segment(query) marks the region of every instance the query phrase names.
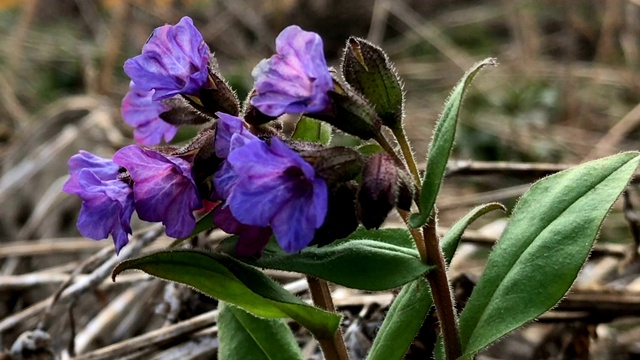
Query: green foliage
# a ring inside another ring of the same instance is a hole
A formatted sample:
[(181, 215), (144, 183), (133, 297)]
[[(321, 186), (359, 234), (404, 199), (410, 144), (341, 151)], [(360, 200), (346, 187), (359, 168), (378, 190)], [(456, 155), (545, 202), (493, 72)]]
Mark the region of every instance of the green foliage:
[(480, 205), (473, 209), (461, 219), (454, 224), (441, 240), (441, 247), (447, 264), (450, 263), (457, 249), (462, 236), (467, 227), (481, 216), (491, 211), (498, 210), (506, 211), (503, 205), (496, 203), (489, 203), (491, 204)]
[(383, 152), (384, 151), (380, 145), (373, 143), (369, 143), (371, 144), (367, 144), (357, 147), (357, 149), (361, 154), (366, 155), (372, 155)]
[(587, 257), (604, 218), (631, 178), (640, 160), (638, 153), (630, 152), (590, 162), (546, 178), (536, 183), (522, 198), (514, 210), (509, 223), (497, 245), (492, 252), (484, 272), (460, 317), (461, 344), (464, 356), (469, 359), (477, 352), (511, 331), (534, 319), (554, 306), (570, 288)]
[(303, 116), (298, 122), (292, 137), (293, 140), (308, 141), (328, 145), (332, 136), (332, 128), (330, 124)]
[(332, 337), (339, 325), (340, 318), (338, 314), (327, 312), (309, 305), (286, 290), (273, 280), (254, 268), (226, 255), (190, 250), (172, 250), (159, 252), (122, 262), (113, 270), (113, 279), (124, 270), (134, 269), (141, 270), (149, 274), (163, 279), (177, 282), (191, 286), (205, 294), (238, 306), (258, 316), (266, 318), (279, 318), (290, 317), (306, 328), (319, 338)]
[(456, 86), (445, 104), (444, 109), (434, 131), (433, 137), (427, 157), (427, 165), (425, 174), (423, 180), (419, 202), (420, 206), (420, 212), (412, 215), (410, 218), (410, 225), (415, 228), (421, 227), (428, 221), (434, 206), (446, 168), (447, 162), (452, 149), (456, 131), (458, 116), (464, 95), (466, 90), (481, 68), (488, 65), (495, 65), (495, 60), (490, 58), (482, 61), (473, 66)]
[[(374, 342), (368, 360), (402, 359), (419, 330), (433, 303), (431, 291), (428, 283), (423, 276), (404, 286), (392, 304)], [(461, 237), (465, 229), (473, 222), (488, 212), (496, 210), (504, 210), (501, 204), (494, 203), (478, 206), (457, 222), (441, 240), (441, 244), (446, 262), (450, 263), (457, 248)], [(390, 239), (409, 247), (414, 246), (409, 231), (402, 229), (385, 229), (376, 231), (370, 231), (369, 237), (373, 238), (381, 232), (387, 232), (385, 239)]]
[(385, 360), (402, 359), (419, 330), (430, 309), (433, 304), (430, 287), (424, 277), (420, 277), (408, 285), (404, 286), (392, 304), (390, 308), (367, 357), (368, 360)]
[(368, 230), (361, 226), (354, 232), (342, 241), (365, 240), (371, 240), (385, 243), (398, 246), (417, 251), (412, 237), (408, 230), (404, 228), (391, 228)]
[(221, 303), (218, 317), (219, 337), (220, 344), (218, 358), (222, 360), (245, 359), (265, 360), (288, 359), (295, 360), (302, 359), (302, 355), (290, 329), (282, 319), (268, 319), (256, 317), (237, 307)]
[[(432, 268), (421, 261), (417, 252), (408, 242), (411, 241), (407, 231), (400, 229), (393, 229), (392, 231), (384, 230), (355, 233), (345, 240), (321, 247), (310, 247), (297, 254), (286, 254), (282, 252), (272, 252), (266, 251), (258, 260), (246, 260), (258, 267), (303, 273), (317, 277), (347, 287), (373, 291), (383, 291), (403, 285), (419, 277)], [(232, 247), (234, 243), (227, 243), (224, 247)], [(403, 244), (395, 244), (400, 240)]]

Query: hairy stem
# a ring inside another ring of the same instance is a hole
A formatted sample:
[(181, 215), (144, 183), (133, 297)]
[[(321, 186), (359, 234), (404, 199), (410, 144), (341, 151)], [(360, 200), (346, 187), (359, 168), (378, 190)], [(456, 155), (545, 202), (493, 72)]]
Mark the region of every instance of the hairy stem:
[[(306, 276), (313, 302), (317, 306), (328, 311), (335, 312), (335, 307), (333, 303), (330, 290), (326, 281), (312, 276)], [(346, 347), (340, 330), (338, 329), (332, 338), (319, 338), (317, 339), (322, 349), (326, 360), (347, 360), (349, 359)]]
[[(441, 249), (437, 232), (436, 210), (435, 206), (427, 225), (423, 227), (421, 232), (408, 226), (422, 260), (436, 268), (427, 273), (426, 277), (432, 290), (432, 294), (444, 341), (446, 359), (458, 359), (461, 355), (461, 347), (456, 314), (450, 285), (447, 276), (445, 259)], [(401, 149), (405, 162), (402, 161), (382, 134), (376, 140), (395, 160), (408, 168), (414, 179), (417, 188), (415, 199), (419, 199), (419, 192), (421, 188), (421, 179), (414, 156), (404, 130), (401, 127), (392, 131)], [(408, 225), (409, 212), (398, 210), (405, 223)], [(415, 202), (419, 206), (419, 200)]]
[(409, 142), (404, 131), (404, 127), (401, 126), (392, 130), (394, 135), (395, 136), (410, 172), (416, 184), (420, 187), (421, 179), (420, 174)]
[(397, 211), (409, 229), (410, 233), (413, 238), (417, 248), (422, 261), (427, 263), (427, 251), (425, 241), (423, 234), (419, 229), (415, 229), (411, 228), (408, 224), (408, 220), (410, 213), (406, 211), (396, 208)]
[[(382, 133), (380, 133), (374, 138), (383, 149), (384, 149), (387, 154), (391, 156), (398, 166), (402, 169), (407, 169), (407, 166), (400, 156), (396, 152), (393, 147), (388, 141)], [(416, 183), (417, 185), (420, 183)]]
[(460, 337), (457, 324), (457, 318), (454, 306), (451, 288), (448, 281), (444, 256), (440, 248), (437, 233), (437, 223), (434, 208), (434, 212), (426, 226), (423, 227), (427, 257), (427, 263), (435, 266), (435, 269), (427, 273), (426, 277), (432, 290), (432, 294), (444, 341), (446, 359), (458, 359), (461, 355)]

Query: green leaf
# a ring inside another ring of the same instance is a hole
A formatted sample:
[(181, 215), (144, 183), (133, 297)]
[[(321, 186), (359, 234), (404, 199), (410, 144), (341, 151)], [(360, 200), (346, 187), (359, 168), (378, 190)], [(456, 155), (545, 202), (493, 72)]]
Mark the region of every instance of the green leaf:
[(416, 250), (410, 249), (400, 246), (367, 239), (343, 241), (322, 247), (310, 247), (297, 254), (284, 254), (264, 253), (262, 257), (252, 263), (259, 267), (304, 273), (347, 287), (372, 291), (383, 291), (403, 285), (417, 278), (432, 268), (421, 261)]
[(485, 66), (496, 64), (495, 59), (489, 58), (476, 64), (467, 72), (456, 86), (445, 104), (444, 109), (436, 126), (427, 157), (427, 162), (426, 171), (423, 180), (419, 203), (420, 212), (411, 215), (409, 222), (413, 228), (418, 228), (426, 224), (432, 212), (442, 182), (449, 156), (453, 147), (460, 107), (466, 90), (479, 71)]
[(217, 228), (213, 223), (213, 219), (212, 212), (210, 212), (205, 215), (199, 220), (197, 222), (193, 231), (187, 236), (176, 240), (172, 242), (169, 246), (171, 248), (175, 247), (182, 243), (182, 242), (191, 238), (206, 230)]
[(132, 269), (141, 270), (149, 274), (163, 279), (177, 282), (191, 286), (207, 295), (238, 306), (258, 316), (266, 318), (279, 318), (290, 317), (306, 328), (319, 338), (332, 337), (339, 325), (340, 316), (311, 306), (284, 289), (280, 285), (257, 269), (225, 255), (221, 254), (190, 250), (171, 250), (158, 252), (138, 258), (124, 261), (115, 268), (112, 275), (114, 279), (122, 271)]
[(292, 139), (296, 140), (313, 142), (326, 145), (330, 142), (332, 134), (332, 127), (327, 123), (323, 122), (303, 116), (300, 119), (297, 124), (294, 132), (292, 136)]
[(460, 317), (460, 327), (461, 341), (464, 357), (470, 359), (477, 352), (511, 331), (534, 319), (556, 305), (569, 289), (586, 259), (606, 215), (633, 175), (640, 159), (638, 153), (630, 152), (590, 162), (548, 177), (538, 182), (523, 196), (514, 210), (509, 223), (491, 254), (484, 272)]
[(423, 276), (403, 287), (403, 288), (393, 302), (377, 335), (374, 341), (371, 349), (367, 357), (368, 360), (401, 360), (405, 354), (422, 325), (433, 303), (430, 288), (428, 283)]
[(460, 240), (466, 228), (481, 216), (491, 211), (498, 210), (506, 211), (503, 205), (496, 203), (488, 203), (490, 204), (480, 205), (473, 209), (453, 225), (441, 240), (441, 245), (447, 265), (450, 263), (459, 245)]
[[(423, 276), (412, 282), (412, 283), (405, 285), (394, 301), (375, 339), (367, 359), (371, 360), (402, 359), (419, 330), (433, 303), (430, 286)], [(501, 204), (492, 203), (476, 207), (456, 223), (442, 239), (441, 244), (447, 263), (450, 262), (458, 246), (461, 237), (468, 226), (482, 215), (494, 210), (505, 210)], [(377, 241), (387, 241), (392, 240), (407, 247), (413, 247), (414, 243), (408, 231), (401, 229), (385, 229), (367, 234), (365, 230), (359, 230), (350, 236), (356, 238), (367, 236), (371, 238), (377, 235)]]
[(379, 145), (375, 143), (368, 143), (357, 147), (357, 151), (364, 155), (373, 155), (375, 154), (384, 152), (384, 149)]
[(406, 228), (390, 228), (370, 230), (365, 229), (362, 225), (357, 230), (344, 239), (343, 239), (338, 242), (342, 242), (356, 240), (371, 240), (381, 242), (406, 248), (417, 252), (414, 240), (409, 232)]
[(256, 317), (237, 307), (228, 304), (220, 303), (220, 309), (218, 317), (219, 337), (220, 344), (218, 358), (222, 360), (245, 359), (265, 360), (288, 359), (303, 359), (300, 349), (290, 329), (282, 319), (268, 319)]

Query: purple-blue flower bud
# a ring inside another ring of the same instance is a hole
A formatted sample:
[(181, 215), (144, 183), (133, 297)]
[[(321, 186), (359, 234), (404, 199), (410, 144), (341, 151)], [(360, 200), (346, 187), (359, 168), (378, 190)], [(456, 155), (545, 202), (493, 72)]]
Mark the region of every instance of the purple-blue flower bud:
[(398, 184), (399, 170), (390, 156), (385, 153), (378, 153), (369, 158), (363, 170), (361, 186), (358, 195), (358, 201), (360, 208), (360, 220), (366, 229), (379, 228), (395, 205), (398, 198)]

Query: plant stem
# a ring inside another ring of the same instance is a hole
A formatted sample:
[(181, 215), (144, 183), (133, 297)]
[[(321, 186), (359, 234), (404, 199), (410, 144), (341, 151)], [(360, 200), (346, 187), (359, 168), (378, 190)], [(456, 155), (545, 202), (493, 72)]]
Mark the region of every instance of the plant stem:
[[(447, 276), (445, 259), (441, 249), (437, 232), (437, 223), (436, 218), (437, 210), (434, 205), (431, 218), (421, 232), (408, 226), (408, 219), (409, 213), (397, 209), (412, 234), (422, 260), (428, 264), (433, 265), (435, 269), (427, 273), (426, 277), (432, 290), (432, 294), (444, 341), (446, 359), (452, 360), (457, 359), (461, 356), (461, 347), (456, 314), (451, 290)], [(419, 192), (421, 188), (421, 178), (409, 143), (403, 128), (392, 129), (406, 162), (404, 164), (382, 134), (375, 140), (398, 161), (408, 168), (414, 179), (417, 191), (415, 199), (419, 199)], [(419, 200), (415, 202), (419, 206)]]
[(406, 161), (406, 163), (413, 177), (416, 184), (420, 185), (421, 181), (421, 177), (409, 142), (404, 131), (404, 127), (401, 126), (397, 128), (391, 129), (400, 147), (402, 153)]
[[(328, 311), (335, 312), (335, 307), (333, 303), (330, 290), (326, 281), (307, 275), (306, 277), (313, 302), (317, 306)], [(346, 347), (340, 329), (338, 329), (335, 333), (332, 338), (317, 338), (324, 354), (326, 360), (347, 360), (349, 359)]]
[(413, 238), (419, 253), (421, 260), (426, 263), (427, 261), (427, 253), (425, 241), (423, 233), (418, 229), (411, 228), (408, 223), (408, 220), (410, 213), (406, 211), (396, 208), (397, 212), (401, 217), (409, 230)]
[(427, 263), (435, 266), (435, 269), (427, 273), (426, 277), (432, 289), (432, 294), (444, 341), (446, 359), (458, 359), (461, 355), (460, 337), (457, 325), (457, 317), (455, 311), (451, 290), (447, 276), (445, 260), (439, 245), (439, 241), (436, 230), (437, 226), (435, 209), (426, 226), (423, 227), (427, 257)]
[[(390, 155), (399, 167), (406, 170), (407, 166), (400, 156), (396, 152), (393, 147), (388, 141), (382, 133), (380, 133), (374, 138), (377, 143)], [(415, 184), (419, 185), (419, 182)]]

